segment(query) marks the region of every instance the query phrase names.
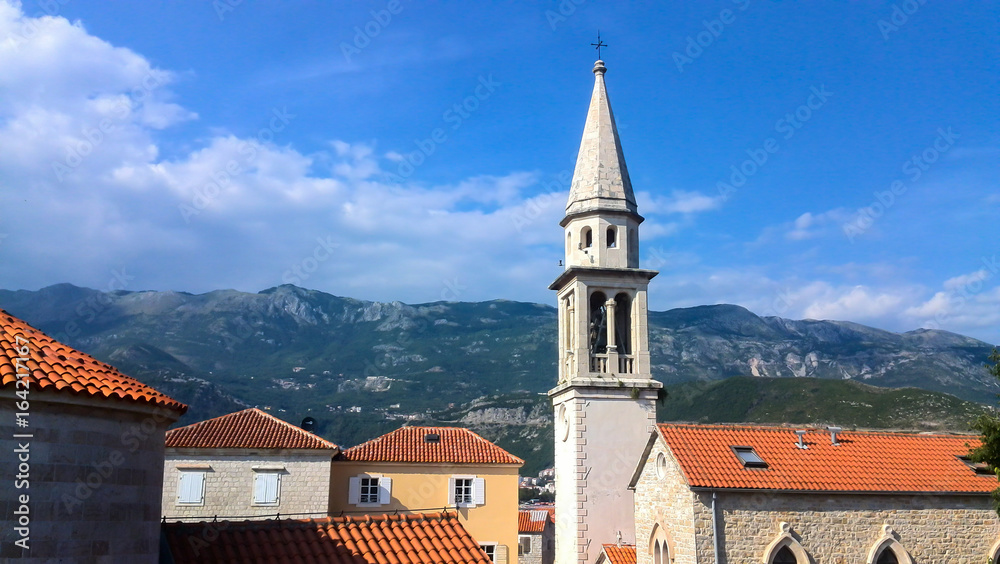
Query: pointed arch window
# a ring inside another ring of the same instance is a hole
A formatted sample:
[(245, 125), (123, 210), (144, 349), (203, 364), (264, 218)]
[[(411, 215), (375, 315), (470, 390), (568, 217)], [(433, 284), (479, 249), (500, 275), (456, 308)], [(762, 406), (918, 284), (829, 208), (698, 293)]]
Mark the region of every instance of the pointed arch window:
[(657, 523), (653, 528), (650, 539), (649, 549), (652, 556), (652, 560), (654, 564), (673, 564), (673, 556), (669, 536), (663, 528)]
[(797, 560), (795, 555), (788, 546), (783, 546), (774, 556), (770, 564), (797, 564)]
[(906, 550), (896, 538), (895, 534), (889, 525), (884, 525), (882, 538), (873, 545), (869, 552), (866, 564), (913, 564)]
[(763, 561), (766, 564), (810, 564), (810, 560), (807, 553), (797, 539), (792, 535), (789, 523), (782, 521), (779, 525), (779, 534), (768, 546), (765, 551)]

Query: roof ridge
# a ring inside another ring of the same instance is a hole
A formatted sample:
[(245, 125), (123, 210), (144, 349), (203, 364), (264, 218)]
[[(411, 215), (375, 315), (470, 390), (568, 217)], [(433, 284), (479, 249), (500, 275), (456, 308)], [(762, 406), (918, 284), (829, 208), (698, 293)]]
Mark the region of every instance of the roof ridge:
[[(819, 433), (829, 433), (829, 426), (817, 427), (808, 425), (735, 423), (688, 423), (658, 422), (658, 427), (716, 430), (724, 429), (761, 431), (770, 432), (781, 432), (801, 430)], [(943, 437), (947, 438), (960, 437), (977, 437), (976, 433), (929, 431), (910, 430), (900, 429), (878, 429), (866, 428), (852, 429), (842, 428), (837, 434), (841, 436), (852, 433), (868, 435), (920, 436), (925, 437)]]

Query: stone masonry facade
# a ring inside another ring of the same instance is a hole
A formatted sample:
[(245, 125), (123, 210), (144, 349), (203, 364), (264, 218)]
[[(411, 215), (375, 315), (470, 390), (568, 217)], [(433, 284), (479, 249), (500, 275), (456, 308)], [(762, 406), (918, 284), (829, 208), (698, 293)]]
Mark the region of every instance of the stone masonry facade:
[(554, 560), (554, 528), (548, 525), (542, 533), (519, 533), (519, 546), (521, 538), (529, 538), (529, 550), (526, 552), (519, 552), (518, 561), (519, 564), (552, 564)]
[[(1000, 533), (1000, 521), (988, 495), (865, 494), (757, 492), (731, 492), (717, 491), (716, 506), (720, 521), (721, 564), (763, 562), (766, 550), (781, 534), (781, 523), (787, 523), (791, 535), (807, 553), (812, 564), (867, 564), (870, 550), (884, 538), (886, 525), (890, 528), (890, 536), (905, 549), (914, 563), (984, 564), (996, 549)], [(678, 464), (662, 441), (658, 439), (648, 458), (635, 488), (637, 564), (652, 564), (651, 539), (658, 534), (668, 539), (674, 564), (691, 564), (714, 561), (711, 491), (693, 492), (686, 484)], [(660, 453), (664, 453), (665, 463), (656, 464)]]
[[(159, 550), (159, 515), (162, 484), (164, 437), (166, 427), (177, 419), (177, 414), (162, 408), (134, 406), (120, 402), (73, 398), (44, 399), (41, 393), (32, 391), (30, 429), (14, 428), (14, 399), (6, 395), (0, 398), (1, 443), (4, 452), (12, 454), (3, 458), (2, 474), (10, 480), (0, 490), (0, 504), (4, 509), (4, 537), (0, 560), (24, 562), (127, 563), (157, 563)], [(21, 506), (19, 495), (28, 495), (30, 549), (22, 553), (14, 544), (14, 531), (18, 518), (14, 512)], [(27, 487), (15, 488), (19, 444), (27, 443), (30, 454)], [(13, 434), (26, 432), (34, 435), (28, 439), (12, 439)]]
[[(271, 451), (246, 451), (239, 449), (168, 449), (164, 469), (162, 514), (169, 519), (188, 520), (210, 520), (215, 516), (258, 518), (280, 514), (302, 518), (321, 517), (328, 515), (331, 460), (331, 452)], [(177, 489), (181, 469), (205, 469), (204, 505), (177, 504)], [(280, 470), (279, 504), (274, 505), (254, 505), (253, 498), (255, 469)]]

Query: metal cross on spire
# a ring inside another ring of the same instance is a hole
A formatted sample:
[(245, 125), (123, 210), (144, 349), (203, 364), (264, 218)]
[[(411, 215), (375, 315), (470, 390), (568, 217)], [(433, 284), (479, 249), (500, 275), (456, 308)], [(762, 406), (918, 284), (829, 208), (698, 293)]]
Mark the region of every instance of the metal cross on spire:
[(600, 52), (602, 47), (607, 47), (607, 44), (603, 43), (600, 37), (600, 33), (598, 30), (598, 42), (596, 43), (591, 43), (592, 47), (594, 45), (598, 52), (598, 59), (601, 59), (601, 54)]

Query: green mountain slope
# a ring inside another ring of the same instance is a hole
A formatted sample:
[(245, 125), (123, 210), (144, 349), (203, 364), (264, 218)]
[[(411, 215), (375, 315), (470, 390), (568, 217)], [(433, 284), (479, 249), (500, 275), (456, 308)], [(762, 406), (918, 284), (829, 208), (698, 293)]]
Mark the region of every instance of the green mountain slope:
[[(254, 405), (296, 424), (306, 415), (316, 417), (321, 435), (348, 447), (406, 423), (449, 421), (468, 425), (536, 464), (550, 460), (547, 399), (540, 395), (556, 383), (556, 311), (550, 306), (501, 300), (477, 303), (443, 302), (413, 305), (356, 300), (286, 285), (255, 293), (221, 290), (195, 295), (179, 292), (103, 292), (62, 284), (35, 291), (0, 291), (0, 306), (62, 341), (91, 354), (191, 405), (184, 424)], [(700, 393), (720, 393), (732, 386), (765, 386), (797, 386), (820, 377), (819, 388), (858, 381), (885, 387), (907, 386), (952, 393), (966, 400), (991, 402), (1000, 388), (983, 366), (991, 346), (970, 338), (941, 331), (922, 330), (899, 334), (847, 322), (762, 318), (736, 305), (715, 305), (650, 313), (650, 343), (654, 377), (669, 385), (679, 400)], [(694, 402), (676, 415), (688, 419), (756, 421), (763, 408), (745, 409), (745, 414), (713, 411), (732, 408), (754, 394), (742, 389), (733, 400)], [(802, 412), (787, 412), (797, 402), (789, 400), (769, 421), (811, 422), (828, 414), (800, 402)], [(961, 405), (943, 401), (928, 419), (944, 421), (946, 412), (963, 413)], [(827, 405), (833, 392), (809, 396), (812, 404)], [(857, 386), (838, 392), (849, 396), (865, 388)], [(733, 380), (718, 389), (709, 384)]]
[(709, 383), (691, 382), (668, 387), (669, 397), (657, 410), (658, 421), (684, 421), (704, 423), (745, 423), (834, 425), (852, 428), (968, 431), (970, 423), (986, 409), (984, 405), (959, 399), (951, 395), (912, 388), (886, 389), (857, 382), (808, 378), (797, 379), (736, 377)]

